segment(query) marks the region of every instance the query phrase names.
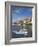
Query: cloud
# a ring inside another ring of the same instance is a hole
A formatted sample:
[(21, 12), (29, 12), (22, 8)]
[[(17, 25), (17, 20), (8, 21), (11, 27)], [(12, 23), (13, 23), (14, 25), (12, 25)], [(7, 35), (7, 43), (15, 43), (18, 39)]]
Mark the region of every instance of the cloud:
[(20, 20), (20, 19), (24, 19), (24, 17), (29, 16), (33, 15), (32, 14), (32, 8), (22, 8), (18, 7), (20, 8), (16, 7), (12, 9), (12, 15), (13, 21)]

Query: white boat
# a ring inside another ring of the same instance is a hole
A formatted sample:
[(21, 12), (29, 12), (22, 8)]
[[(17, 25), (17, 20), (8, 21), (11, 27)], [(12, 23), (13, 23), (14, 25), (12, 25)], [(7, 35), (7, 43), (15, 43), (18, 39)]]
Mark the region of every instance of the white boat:
[(19, 31), (12, 31), (17, 34), (22, 34), (27, 35), (28, 33), (27, 29), (22, 29)]

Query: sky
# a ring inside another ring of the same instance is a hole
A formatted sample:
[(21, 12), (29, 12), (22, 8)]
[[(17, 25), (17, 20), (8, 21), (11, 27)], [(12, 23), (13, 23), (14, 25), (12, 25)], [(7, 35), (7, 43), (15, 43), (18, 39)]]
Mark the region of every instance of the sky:
[(15, 6), (11, 6), (11, 12), (12, 18), (12, 22), (16, 22), (16, 21), (24, 19), (25, 17), (32, 16), (32, 8), (31, 7), (27, 7)]

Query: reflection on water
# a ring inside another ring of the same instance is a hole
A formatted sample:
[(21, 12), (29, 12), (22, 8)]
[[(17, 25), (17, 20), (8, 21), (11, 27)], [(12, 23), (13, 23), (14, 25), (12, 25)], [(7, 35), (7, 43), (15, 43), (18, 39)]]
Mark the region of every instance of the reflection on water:
[(32, 25), (24, 25), (26, 26), (20, 25), (22, 26), (16, 25), (12, 25), (12, 38), (19, 38), (28, 37), (32, 37)]

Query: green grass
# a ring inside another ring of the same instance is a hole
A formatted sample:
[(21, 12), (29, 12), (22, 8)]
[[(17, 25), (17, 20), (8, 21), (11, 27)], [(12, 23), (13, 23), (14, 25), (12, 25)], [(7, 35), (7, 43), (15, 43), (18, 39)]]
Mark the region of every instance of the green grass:
[(25, 23), (25, 25), (32, 25), (32, 23)]

